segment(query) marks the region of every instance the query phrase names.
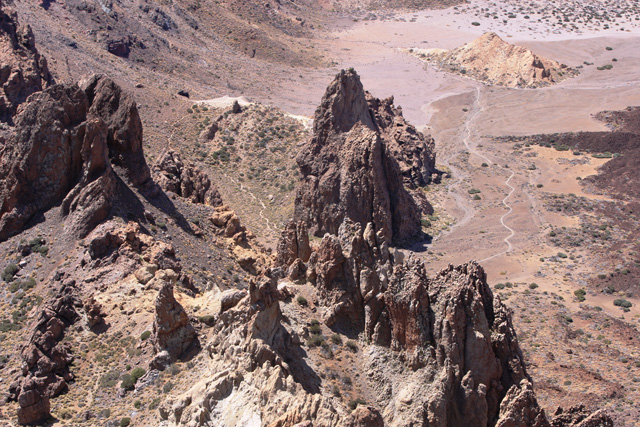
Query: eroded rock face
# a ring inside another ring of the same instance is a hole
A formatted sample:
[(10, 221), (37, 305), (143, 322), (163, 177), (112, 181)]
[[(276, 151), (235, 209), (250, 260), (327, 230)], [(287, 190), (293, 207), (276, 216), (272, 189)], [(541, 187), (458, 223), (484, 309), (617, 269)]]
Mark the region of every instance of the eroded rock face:
[(374, 97), (369, 93), (365, 92), (370, 112), (384, 140), (388, 154), (398, 162), (404, 183), (407, 187), (414, 189), (428, 184), (438, 179), (438, 172), (435, 167), (435, 142), (433, 138), (424, 135), (406, 121), (402, 114), (402, 109), (394, 106), (394, 98), (390, 97), (382, 100)]
[[(157, 353), (167, 352), (170, 363), (174, 362), (189, 349), (194, 342), (196, 335), (193, 326), (190, 324), (188, 316), (184, 309), (176, 300), (174, 296), (172, 281), (169, 280), (164, 282), (159, 292), (155, 302), (155, 310), (156, 312), (153, 327), (154, 347)], [(152, 367), (158, 369), (162, 370), (166, 367), (162, 356), (155, 364), (156, 360), (152, 361)]]
[(68, 382), (75, 379), (69, 370), (69, 365), (73, 360), (69, 344), (62, 341), (66, 329), (78, 320), (79, 316), (75, 306), (80, 305), (77, 296), (77, 292), (74, 280), (63, 284), (56, 299), (43, 309), (31, 330), (29, 342), (24, 347), (21, 352), (23, 363), (22, 378), (11, 385), (10, 390), (10, 399), (17, 401), (19, 405), (18, 412), (18, 420), (20, 424), (29, 424), (43, 421), (50, 417), (50, 399), (59, 395), (67, 390)]
[(212, 184), (208, 176), (196, 167), (188, 163), (184, 163), (178, 154), (172, 151), (168, 151), (153, 167), (154, 179), (164, 191), (169, 191), (174, 193), (189, 200), (193, 203), (199, 203), (211, 206), (222, 206), (222, 199), (218, 191)]
[[(329, 86), (315, 115), (313, 137), (297, 158), (303, 178), (296, 195), (295, 220), (306, 222), (312, 234), (320, 237), (327, 233), (335, 235), (346, 217), (363, 226), (372, 223), (376, 232), (381, 231), (386, 242), (410, 239), (420, 233), (420, 210), (413, 198), (405, 189), (400, 165), (392, 153), (393, 148), (399, 145), (399, 141), (389, 137), (391, 131), (381, 131), (381, 126), (388, 127), (390, 118), (386, 114), (379, 125), (371, 111), (359, 77), (354, 71), (342, 70)], [(393, 110), (387, 108), (386, 113), (394, 114)], [(424, 144), (425, 140), (412, 142)]]
[(61, 213), (67, 217), (76, 235), (83, 237), (108, 216), (115, 196), (117, 177), (111, 165), (116, 165), (137, 185), (149, 180), (149, 171), (142, 154), (141, 123), (134, 103), (107, 77), (95, 76), (83, 84), (85, 91), (74, 85), (56, 85), (32, 95), (14, 118), (16, 126), (8, 132), (0, 156), (0, 173), (7, 178), (0, 184), (0, 241), (18, 232), (31, 218), (61, 202)]
[(492, 32), (488, 32), (470, 42), (451, 51), (435, 50), (426, 52), (418, 50), (412, 52), (421, 55), (434, 64), (448, 71), (460, 73), (463, 69), (465, 75), (491, 84), (509, 87), (526, 87), (533, 88), (546, 86), (557, 83), (570, 77), (577, 75), (578, 71), (552, 60), (538, 56), (527, 48), (510, 44), (501, 39), (498, 35)]
[(39, 54), (35, 46), (35, 41), (30, 25), (20, 25), (15, 13), (8, 14), (0, 9), (0, 61), (1, 65), (0, 70), (0, 121), (7, 122), (12, 122), (12, 118), (18, 106), (26, 100), (28, 96), (49, 86), (53, 81), (48, 69), (46, 59)]
[(298, 258), (303, 262), (307, 262), (311, 254), (311, 250), (309, 242), (309, 233), (305, 222), (301, 221), (290, 221), (282, 232), (277, 251), (276, 261), (276, 265), (288, 267)]

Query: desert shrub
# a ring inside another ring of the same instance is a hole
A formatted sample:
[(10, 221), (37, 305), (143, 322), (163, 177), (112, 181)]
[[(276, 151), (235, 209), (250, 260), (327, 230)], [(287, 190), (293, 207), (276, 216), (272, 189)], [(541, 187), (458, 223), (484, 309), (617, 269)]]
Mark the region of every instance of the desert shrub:
[(307, 306), (308, 304), (308, 302), (306, 298), (300, 295), (296, 299), (297, 303), (302, 306)]
[(358, 351), (358, 347), (356, 342), (352, 340), (348, 340), (346, 343), (347, 349), (348, 347), (351, 351), (356, 352)]
[(111, 388), (115, 386), (120, 376), (120, 372), (114, 370), (109, 372), (105, 374), (100, 378), (99, 383), (100, 387), (105, 388)]
[(575, 291), (574, 294), (578, 300), (578, 301), (582, 302), (585, 301), (586, 291), (583, 289), (579, 289)]
[(131, 418), (129, 417), (125, 417), (120, 420), (120, 427), (126, 427), (130, 425), (131, 423)]
[(204, 324), (210, 327), (214, 326), (215, 322), (215, 316), (213, 315), (202, 315), (204, 316), (199, 316), (196, 318), (200, 321), (199, 322)]
[(134, 402), (134, 406), (136, 409), (140, 409), (140, 408), (142, 404), (143, 403), (139, 400), (137, 400)]
[(566, 254), (562, 252), (558, 252), (557, 255), (560, 258), (564, 259), (568, 258), (567, 254)]
[(620, 298), (622, 299), (618, 299), (614, 300), (614, 305), (620, 307), (624, 308), (628, 308), (632, 307), (632, 303), (626, 300), (627, 299)]
[(173, 389), (174, 385), (172, 382), (168, 382), (163, 385), (163, 393), (168, 393)]
[(135, 382), (137, 382), (140, 378), (146, 374), (146, 370), (140, 367), (137, 367), (133, 369), (130, 374), (134, 381)]
[(361, 398), (359, 398), (349, 401), (348, 405), (351, 410), (355, 410), (356, 409), (358, 405), (365, 405), (366, 403), (366, 401)]
[(472, 189), (468, 190), (468, 193), (471, 194), (477, 194), (481, 193), (481, 190), (477, 189), (473, 188), (475, 189)]
[(473, 196), (473, 200), (481, 200), (481, 196), (480, 196), (477, 194), (476, 194)]
[(9, 263), (4, 269), (1, 277), (5, 282), (9, 282), (12, 281), (16, 273), (18, 272), (19, 268), (16, 264), (12, 263)]
[(151, 331), (147, 330), (141, 334), (140, 340), (141, 339), (143, 341), (147, 340), (151, 335)]
[(538, 188), (542, 188), (544, 185), (540, 183), (539, 183), (535, 186)]
[(505, 288), (505, 284), (503, 283), (499, 283), (495, 285), (494, 288), (500, 290)]
[(340, 335), (336, 333), (335, 333), (331, 336), (331, 340), (334, 344), (339, 345), (343, 344), (342, 343), (342, 339)]
[(133, 390), (135, 387), (135, 382), (136, 382), (133, 377), (129, 374), (125, 374), (121, 377), (122, 379), (120, 387), (125, 390)]
[(533, 290), (538, 288), (539, 286), (535, 283), (530, 283), (529, 285), (529, 289)]
[(310, 333), (316, 335), (321, 334), (322, 330), (319, 324), (319, 323), (315, 324), (311, 324), (309, 328)]
[(318, 347), (322, 346), (325, 342), (325, 340), (324, 336), (320, 335), (311, 335), (307, 340), (307, 345), (310, 347)]
[(607, 51), (611, 51), (614, 49), (612, 47), (608, 46), (605, 48)]
[(480, 23), (476, 21), (475, 21), (471, 23), (471, 25), (476, 26), (480, 26)]
[(489, 166), (488, 164), (483, 162), (481, 165), (481, 167), (485, 167), (485, 168)]

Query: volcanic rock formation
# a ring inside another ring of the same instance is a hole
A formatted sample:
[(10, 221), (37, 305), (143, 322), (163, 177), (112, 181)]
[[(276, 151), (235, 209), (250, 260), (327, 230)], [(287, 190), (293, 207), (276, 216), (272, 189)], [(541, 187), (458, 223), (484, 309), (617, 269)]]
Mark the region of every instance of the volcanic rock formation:
[(399, 111), (391, 106), (392, 100), (378, 101), (365, 93), (358, 75), (352, 70), (342, 70), (329, 86), (315, 114), (313, 137), (297, 158), (303, 178), (296, 195), (295, 219), (306, 222), (312, 234), (321, 237), (325, 233), (336, 234), (344, 219), (348, 218), (364, 226), (371, 222), (375, 232), (382, 232), (382, 237), (386, 242), (401, 241), (414, 237), (421, 232), (420, 210), (404, 186), (405, 179), (409, 185), (421, 185), (428, 182), (434, 169), (433, 144), (407, 124), (399, 115)]
[(183, 162), (179, 154), (169, 150), (153, 167), (154, 179), (163, 190), (172, 192), (180, 196), (188, 199), (193, 203), (200, 203), (212, 206), (222, 206), (222, 201), (221, 197), (217, 189), (212, 185), (208, 176), (196, 167), (188, 163)]
[(116, 190), (117, 178), (112, 165), (117, 167), (132, 184), (141, 185), (148, 181), (150, 174), (142, 153), (142, 127), (134, 101), (109, 79), (102, 76), (95, 76), (80, 84), (84, 89), (74, 85), (56, 85), (32, 95), (14, 118), (16, 125), (3, 135), (4, 142), (0, 156), (0, 174), (6, 178), (0, 184), (0, 241), (18, 232), (36, 215), (62, 202), (61, 214), (70, 218), (74, 232), (82, 238), (109, 214)]
[(0, 60), (1, 64), (0, 73), (0, 121), (10, 122), (18, 106), (26, 100), (28, 96), (43, 89), (52, 84), (53, 80), (49, 72), (46, 59), (39, 54), (35, 46), (35, 40), (30, 25), (20, 25), (15, 13), (7, 14), (0, 9)]
[(555, 61), (541, 57), (524, 47), (512, 45), (506, 42), (493, 32), (488, 32), (471, 42), (450, 51), (439, 49), (424, 50), (411, 48), (410, 52), (444, 70), (459, 73), (490, 84), (511, 87), (524, 87), (533, 88), (551, 85), (578, 74), (576, 70), (568, 67)]
[(166, 369), (165, 360), (169, 364), (176, 361), (179, 357), (189, 349), (193, 343), (196, 335), (194, 330), (189, 322), (189, 318), (182, 306), (175, 300), (173, 289), (173, 284), (171, 280), (167, 280), (162, 284), (155, 303), (155, 308), (156, 312), (153, 327), (155, 349), (158, 354), (152, 363), (152, 366), (160, 370)]

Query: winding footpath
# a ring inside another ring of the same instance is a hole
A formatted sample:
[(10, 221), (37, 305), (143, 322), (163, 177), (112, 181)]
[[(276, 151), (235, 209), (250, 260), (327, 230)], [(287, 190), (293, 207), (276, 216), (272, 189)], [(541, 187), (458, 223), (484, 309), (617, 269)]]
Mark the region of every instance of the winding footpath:
[[(511, 190), (502, 201), (502, 203), (508, 211), (500, 218), (500, 223), (510, 234), (502, 240), (508, 245), (506, 250), (495, 254), (478, 262), (484, 262), (506, 254), (513, 250), (513, 246), (510, 240), (515, 236), (516, 232), (505, 223), (505, 219), (513, 212), (513, 208), (509, 205), (508, 200), (515, 191), (515, 187), (510, 184), (511, 179), (515, 176), (514, 170), (509, 170), (510, 174), (504, 184)], [(480, 103), (480, 87), (476, 86), (475, 110), (473, 114), (465, 123), (464, 131), (466, 135), (462, 141), (467, 151), (479, 157), (489, 165), (496, 164), (491, 159), (470, 146), (470, 142), (472, 134), (471, 129), (471, 125), (484, 110), (484, 106)], [(470, 221), (473, 217), (475, 213), (474, 209), (468, 207), (463, 196), (456, 192), (449, 190), (450, 195), (452, 195), (458, 205), (465, 213), (462, 219), (453, 226), (447, 234)], [(456, 153), (448, 158), (443, 162), (451, 169), (457, 169), (450, 164), (449, 160), (459, 155)], [(460, 170), (455, 175), (460, 176)], [(457, 180), (462, 182), (462, 176)]]

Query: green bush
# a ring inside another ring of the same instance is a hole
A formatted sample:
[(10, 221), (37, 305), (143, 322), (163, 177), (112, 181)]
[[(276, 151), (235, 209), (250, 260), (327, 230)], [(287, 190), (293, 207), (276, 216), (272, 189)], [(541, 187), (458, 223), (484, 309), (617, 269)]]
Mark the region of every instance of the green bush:
[(137, 400), (134, 402), (134, 406), (136, 409), (140, 409), (140, 408), (142, 404), (143, 403), (139, 400)]
[(358, 347), (356, 342), (352, 340), (348, 340), (346, 343), (347, 349), (348, 347), (351, 351), (356, 352), (358, 351)]
[(468, 193), (471, 194), (477, 194), (481, 193), (481, 190), (477, 189), (472, 189), (468, 190)]
[(625, 299), (617, 299), (615, 300), (614, 301), (614, 305), (620, 307), (624, 308), (628, 308), (632, 307), (633, 304)]
[(297, 303), (302, 306), (307, 306), (308, 304), (308, 302), (306, 298), (300, 295), (296, 299)]
[(133, 369), (130, 374), (134, 381), (135, 382), (137, 382), (140, 378), (146, 374), (146, 370), (140, 367), (137, 367)]
[(366, 401), (361, 398), (356, 398), (358, 399), (351, 400), (348, 405), (349, 407), (352, 411), (356, 409), (358, 405), (365, 405), (366, 403)]
[(129, 417), (125, 417), (120, 420), (120, 427), (126, 427), (130, 425), (131, 423), (131, 418)]
[(483, 162), (481, 165), (481, 167), (485, 167), (485, 168), (489, 166), (487, 163)]
[(215, 316), (213, 315), (202, 315), (204, 316), (199, 316), (197, 317), (200, 323), (202, 323), (210, 327), (214, 326), (215, 322)]
[(480, 23), (476, 21), (475, 21), (471, 23), (471, 25), (476, 26), (480, 26)]
[(557, 255), (560, 258), (564, 259), (568, 258), (567, 254), (566, 254), (562, 252), (558, 252)]
[(342, 339), (340, 335), (336, 333), (335, 333), (331, 336), (331, 340), (334, 344), (339, 345), (343, 344), (342, 343)]
[(120, 372), (114, 370), (109, 372), (105, 374), (100, 378), (99, 383), (100, 387), (105, 388), (111, 388), (115, 386), (120, 376)]
[(120, 385), (122, 389), (127, 390), (133, 390), (135, 387), (135, 382), (136, 382), (133, 377), (129, 374), (123, 374), (121, 378), (122, 380)]
[(310, 333), (316, 335), (321, 334), (322, 330), (319, 324), (311, 324), (311, 325), (309, 328)]
[(163, 387), (163, 391), (164, 393), (168, 393), (173, 389), (174, 385), (174, 384), (170, 382), (166, 382)]
[(538, 288), (539, 286), (535, 283), (530, 283), (529, 285), (529, 289), (533, 290)]
[(1, 276), (3, 281), (8, 282), (12, 281), (15, 275), (19, 270), (19, 267), (14, 263), (10, 263), (5, 267)]
[(494, 288), (500, 290), (505, 288), (505, 284), (501, 283), (499, 283), (495, 285)]
[(581, 302), (585, 301), (586, 291), (583, 289), (579, 289), (574, 292), (574, 294), (580, 303)]
[(151, 331), (147, 330), (141, 334), (141, 340), (144, 341), (148, 339), (151, 335)]
[(325, 340), (324, 336), (320, 335), (311, 335), (307, 340), (307, 345), (310, 347), (318, 347), (322, 346), (325, 342)]

